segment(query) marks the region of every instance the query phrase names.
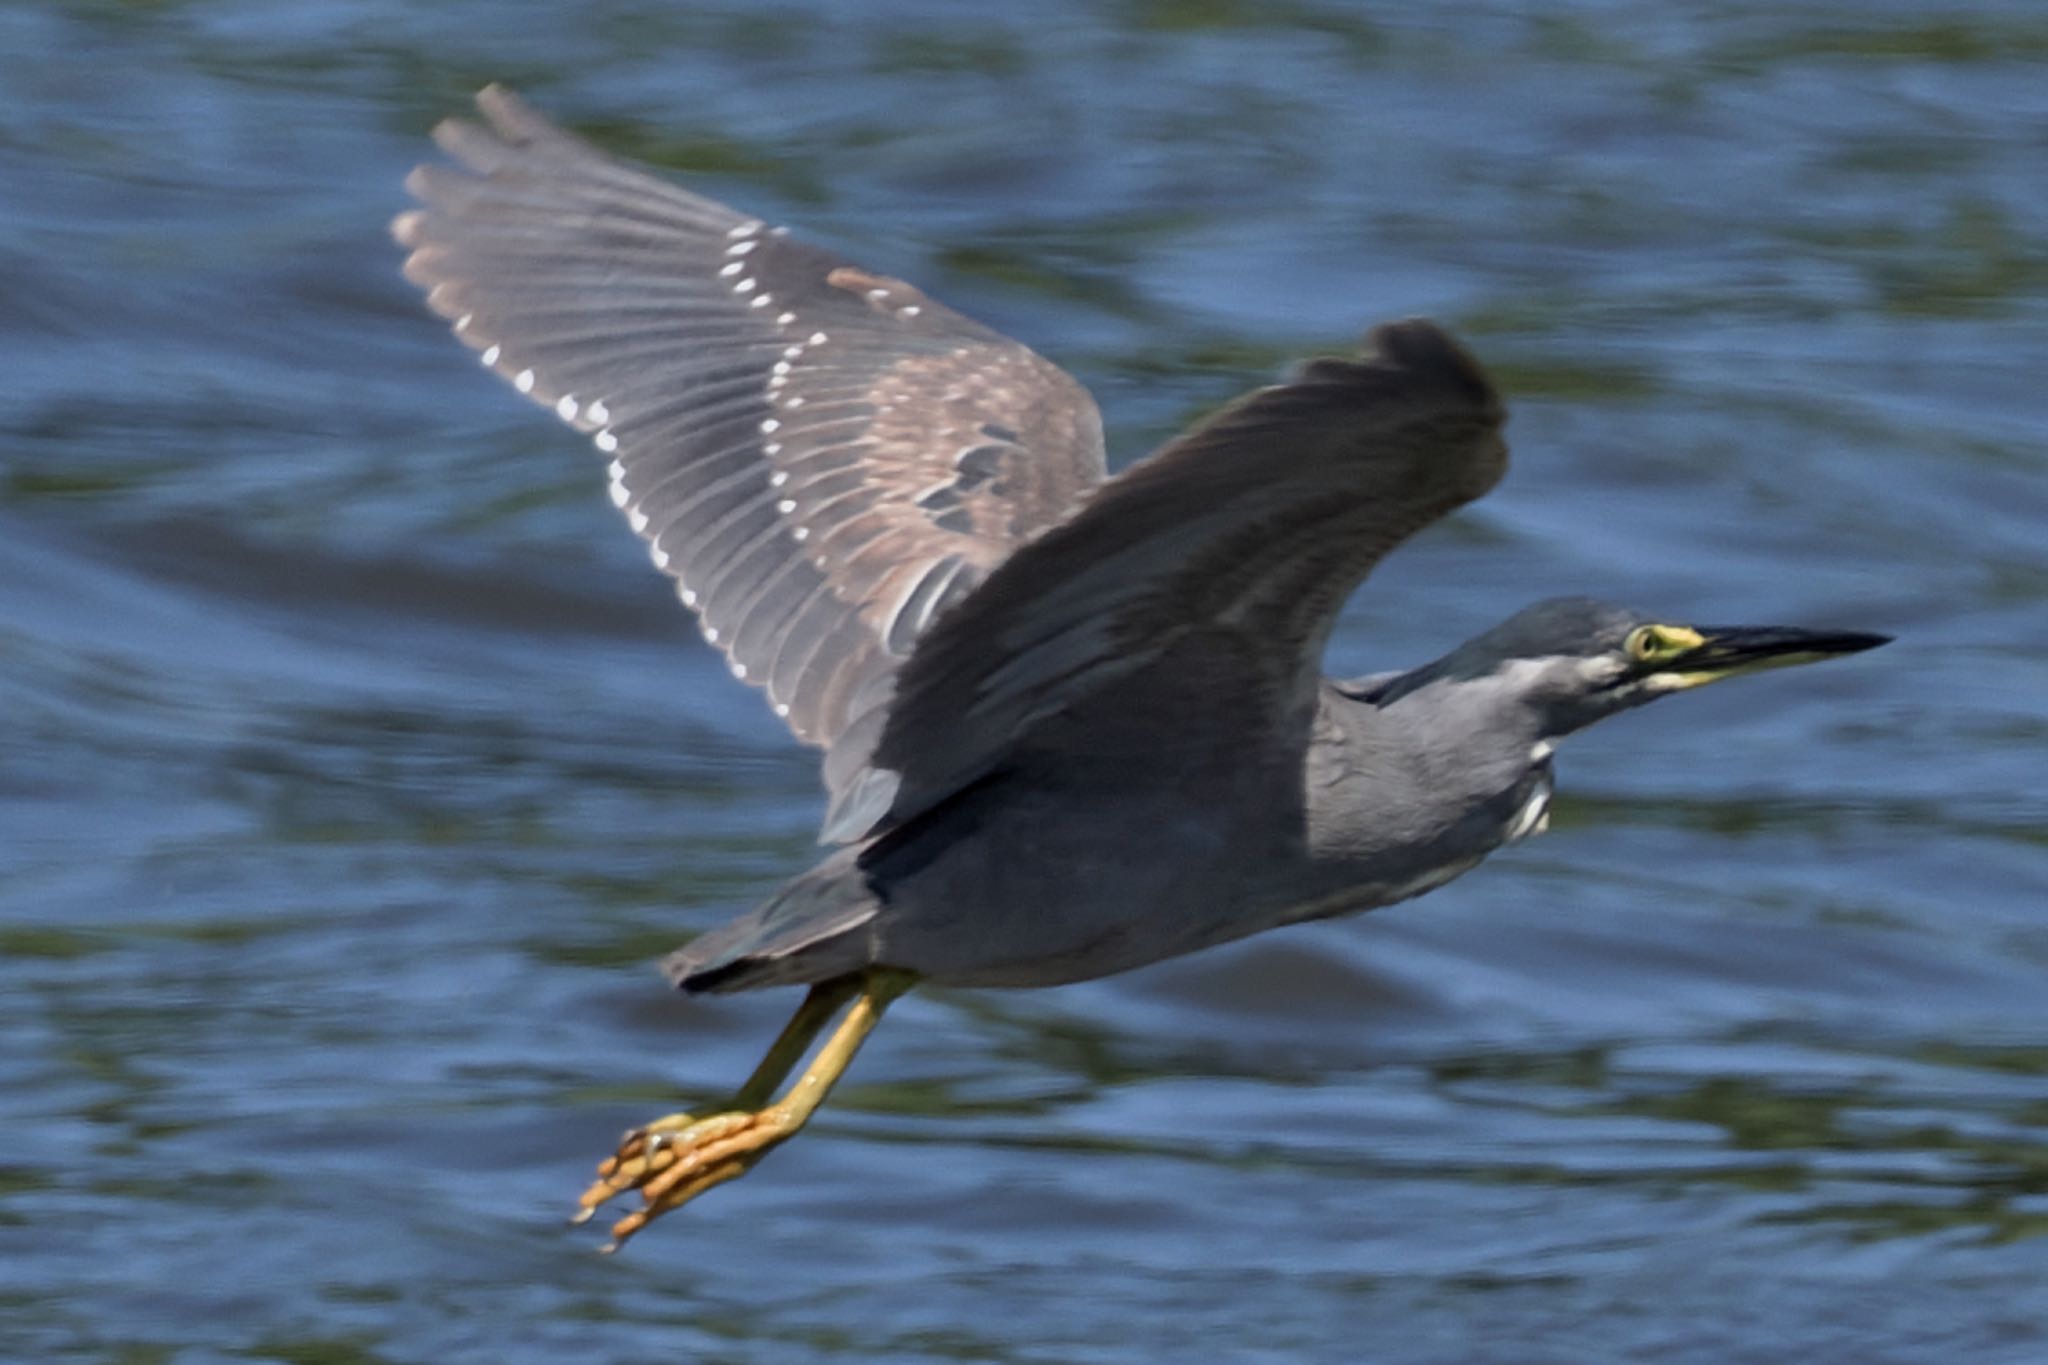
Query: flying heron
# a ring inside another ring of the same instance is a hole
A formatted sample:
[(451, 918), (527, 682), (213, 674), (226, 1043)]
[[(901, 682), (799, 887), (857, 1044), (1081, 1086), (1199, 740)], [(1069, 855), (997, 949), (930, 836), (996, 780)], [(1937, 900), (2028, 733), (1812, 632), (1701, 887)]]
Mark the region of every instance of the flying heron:
[[(484, 122), (444, 121), (434, 138), (457, 164), (418, 167), (407, 184), (422, 205), (394, 221), (407, 273), (487, 368), (591, 438), (609, 462), (611, 496), (736, 676), (759, 686), (797, 737), (824, 750), (826, 856), (755, 909), (666, 958), (666, 975), (689, 993), (804, 983), (808, 996), (723, 1112), (661, 1117), (627, 1134), (581, 1201), (580, 1221), (613, 1196), (638, 1189), (644, 1202), (613, 1226), (613, 1248), (657, 1217), (742, 1174), (806, 1123), (891, 1002), (917, 983), (1043, 987), (1100, 977), (1280, 926), (1385, 906), (1436, 888), (1546, 824), (1555, 744), (1598, 719), (1729, 675), (1864, 651), (1887, 637), (1854, 631), (1688, 626), (1584, 598), (1543, 601), (1420, 668), (1346, 681), (1323, 677), (1320, 657), (1342, 604), (1383, 554), (1493, 486), (1506, 469), (1503, 402), (1476, 359), (1426, 319), (1378, 327), (1355, 357), (1312, 359), (1284, 382), (1248, 394), (1110, 479), (1097, 407), (1080, 384), (1027, 348), (890, 279), (600, 152), (494, 86), (477, 96)], [(843, 1009), (845, 1016), (779, 1099), (778, 1088)]]

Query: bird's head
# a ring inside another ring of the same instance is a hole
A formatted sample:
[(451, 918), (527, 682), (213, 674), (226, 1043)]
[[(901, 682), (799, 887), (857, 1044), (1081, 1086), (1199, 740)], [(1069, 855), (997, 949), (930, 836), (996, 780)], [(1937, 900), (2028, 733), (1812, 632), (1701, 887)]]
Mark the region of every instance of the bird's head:
[(1788, 627), (1717, 627), (1672, 623), (1633, 610), (1586, 598), (1559, 598), (1536, 603), (1421, 670), (1385, 681), (1369, 699), (1384, 707), (1407, 695), (1440, 686), (1466, 703), (1483, 698), (1527, 708), (1542, 739), (1560, 738), (1604, 717), (1660, 697), (1742, 674), (1817, 661), (1866, 650), (1887, 642), (1890, 637), (1873, 633)]

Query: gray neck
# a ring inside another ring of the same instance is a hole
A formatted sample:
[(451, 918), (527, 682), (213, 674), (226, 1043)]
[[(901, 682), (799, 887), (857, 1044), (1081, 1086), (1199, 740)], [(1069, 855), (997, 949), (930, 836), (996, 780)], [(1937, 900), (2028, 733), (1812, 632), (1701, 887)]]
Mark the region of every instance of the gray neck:
[(1364, 860), (1398, 878), (1424, 876), (1433, 868), (1475, 860), (1496, 847), (1535, 783), (1547, 781), (1549, 747), (1539, 714), (1505, 689), (1459, 688), (1452, 679), (1408, 675), (1378, 695), (1389, 700), (1363, 702), (1330, 685), (1324, 688), (1308, 769), (1309, 826), (1315, 855), (1354, 864)]

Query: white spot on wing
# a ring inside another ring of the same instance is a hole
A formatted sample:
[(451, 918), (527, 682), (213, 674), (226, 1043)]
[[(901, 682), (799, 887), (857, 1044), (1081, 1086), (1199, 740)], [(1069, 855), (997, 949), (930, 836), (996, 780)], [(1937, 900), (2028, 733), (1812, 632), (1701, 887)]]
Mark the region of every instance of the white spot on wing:
[(572, 395), (564, 395), (556, 404), (555, 409), (558, 416), (565, 421), (574, 421), (580, 410), (580, 406), (576, 398)]
[(679, 598), (685, 607), (693, 608), (698, 604), (698, 595), (686, 585), (679, 585)]
[(776, 505), (776, 509), (779, 514), (786, 515), (793, 513), (797, 507), (796, 501), (789, 499), (782, 499)]
[(649, 545), (649, 551), (650, 559), (658, 569), (666, 570), (670, 561), (670, 556), (658, 545)]
[(523, 394), (530, 393), (535, 386), (535, 372), (529, 367), (518, 372), (513, 381), (515, 389)]
[(770, 475), (769, 483), (771, 488), (779, 488), (787, 482), (789, 472), (782, 470), (778, 470)]
[(781, 423), (777, 419), (769, 418), (761, 420), (760, 431), (764, 434), (769, 434), (779, 430)]
[(501, 355), (501, 347), (497, 344), (492, 344), (484, 349), (480, 355), (480, 363), (487, 368), (495, 366)]
[(740, 261), (732, 261), (720, 267), (718, 275), (723, 278), (728, 278), (740, 274), (745, 268), (744, 263)]
[(644, 532), (649, 523), (649, 519), (638, 509), (630, 507), (625, 510), (631, 528), (636, 534)]
[(762, 229), (764, 225), (760, 220), (748, 220), (727, 231), (726, 236), (731, 239), (737, 239), (750, 236)]
[(613, 453), (618, 447), (618, 443), (614, 434), (609, 429), (597, 432), (594, 438), (594, 444), (602, 453)]
[(587, 405), (586, 414), (589, 420), (600, 425), (606, 425), (610, 423), (611, 417), (607, 406), (603, 400), (596, 400)]
[(759, 244), (757, 240), (740, 240), (735, 242), (726, 249), (726, 254), (735, 257), (744, 256), (756, 248)]

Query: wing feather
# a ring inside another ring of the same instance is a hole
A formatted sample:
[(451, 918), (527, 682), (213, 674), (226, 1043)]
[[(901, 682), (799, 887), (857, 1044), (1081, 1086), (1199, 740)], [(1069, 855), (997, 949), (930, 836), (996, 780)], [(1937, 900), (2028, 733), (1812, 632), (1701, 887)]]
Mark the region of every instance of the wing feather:
[(1506, 469), (1502, 402), (1476, 361), (1432, 323), (1416, 320), (1377, 329), (1357, 360), (1315, 360), (1289, 382), (1250, 394), (1105, 485), (1071, 518), (1022, 548), (930, 628), (900, 676), (867, 773), (838, 773), (826, 837), (848, 840), (891, 828), (1039, 746), (1157, 736), (1164, 721), (1129, 705), (1131, 695), (1173, 695), (1157, 681), (1180, 660), (1202, 659), (1202, 705), (1225, 701), (1245, 729), (1305, 727), (1313, 713), (1323, 647), (1341, 605), (1378, 560), (1407, 536), (1488, 490)]
[[(1057, 520), (1102, 474), (1101, 424), (1091, 399), (1071, 379), (1027, 350), (921, 294), (608, 156), (554, 126), (507, 91), (493, 86), (477, 96), (482, 122), (447, 121), (434, 134), (455, 164), (419, 166), (406, 182), (421, 206), (394, 221), (394, 234), (409, 252), (404, 271), (488, 367), (595, 441), (611, 461), (613, 496), (739, 674), (761, 684), (801, 738), (827, 746), (846, 725), (852, 708), (885, 705), (889, 678), (914, 646), (917, 629), (1030, 536)], [(943, 479), (962, 424), (994, 424), (1019, 433), (996, 481), (978, 493), (974, 521), (947, 520), (905, 493)], [(885, 539), (902, 582), (947, 584), (906, 614), (891, 566), (840, 558), (848, 573), (819, 568), (819, 545), (856, 519)], [(963, 398), (959, 373), (1010, 377)]]

